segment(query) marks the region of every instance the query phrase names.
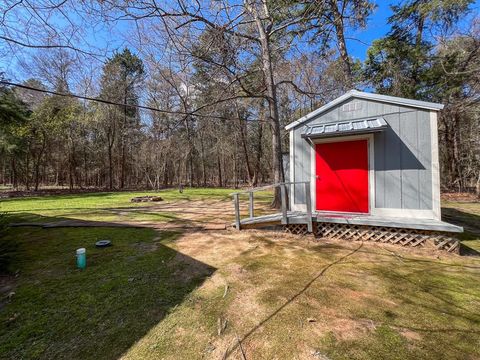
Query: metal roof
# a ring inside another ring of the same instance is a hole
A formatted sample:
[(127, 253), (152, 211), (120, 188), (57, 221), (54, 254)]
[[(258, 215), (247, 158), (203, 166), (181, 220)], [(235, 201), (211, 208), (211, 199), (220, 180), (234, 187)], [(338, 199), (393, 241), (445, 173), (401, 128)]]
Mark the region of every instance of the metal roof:
[(350, 91), (312, 112), (289, 124), (285, 128), (286, 130), (290, 130), (307, 121), (323, 113), (337, 105), (351, 98), (357, 98), (378, 101), (405, 106), (437, 111), (443, 109), (443, 104), (422, 101), (403, 98), (358, 91), (356, 90), (350, 90)]
[(313, 126), (306, 126), (301, 136), (304, 138), (314, 138), (336, 136), (351, 134), (376, 132), (384, 130), (388, 125), (384, 118), (372, 118), (374, 119), (356, 120), (346, 121), (322, 124)]

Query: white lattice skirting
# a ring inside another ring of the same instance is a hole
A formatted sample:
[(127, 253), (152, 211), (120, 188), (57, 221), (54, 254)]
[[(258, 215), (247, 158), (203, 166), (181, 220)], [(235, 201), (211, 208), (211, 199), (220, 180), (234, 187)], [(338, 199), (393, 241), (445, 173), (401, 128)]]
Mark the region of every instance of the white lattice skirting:
[[(458, 253), (460, 248), (459, 240), (447, 233), (434, 231), (371, 226), (329, 223), (314, 223), (314, 235), (323, 238), (332, 238), (353, 241), (369, 241), (407, 246), (418, 247), (429, 245), (433, 245), (436, 249)], [(307, 224), (291, 224), (285, 226), (285, 231), (290, 233), (303, 235), (307, 234)]]

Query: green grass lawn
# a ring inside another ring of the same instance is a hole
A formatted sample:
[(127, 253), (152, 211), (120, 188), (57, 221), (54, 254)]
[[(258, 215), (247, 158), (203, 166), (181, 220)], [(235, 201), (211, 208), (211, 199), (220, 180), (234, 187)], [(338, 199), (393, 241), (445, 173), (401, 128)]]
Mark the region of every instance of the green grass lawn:
[[(177, 237), (176, 233), (162, 232), (160, 237), (155, 231), (148, 229), (53, 229), (46, 231), (35, 227), (10, 230), (6, 237), (15, 240), (19, 247), (16, 259), (11, 266), (12, 270), (18, 271), (18, 278), (11, 304), (7, 302), (0, 312), (0, 357), (13, 359), (66, 358), (112, 359), (117, 358), (177, 306), (188, 297), (190, 293), (204, 278), (212, 273), (214, 269), (193, 259), (181, 259), (176, 251), (167, 245)], [(88, 265), (85, 271), (76, 269), (74, 254), (78, 247), (86, 247)], [(114, 245), (105, 249), (96, 249), (94, 243), (100, 239), (111, 239)], [(191, 278), (179, 276), (181, 271), (191, 272)]]
[(97, 221), (120, 221), (124, 220), (147, 221), (167, 221), (176, 219), (176, 214), (170, 212), (166, 213), (155, 211), (148, 211), (148, 207), (152, 206), (152, 203), (132, 203), (130, 198), (146, 195), (159, 195), (166, 201), (209, 200), (230, 200), (232, 189), (199, 189), (184, 189), (182, 194), (176, 189), (167, 190), (156, 192), (145, 191), (139, 192), (107, 192), (97, 193), (47, 196), (4, 199), (0, 200), (0, 211), (26, 222), (45, 221), (45, 217), (49, 217), (51, 221), (57, 218), (65, 218)]
[[(169, 244), (180, 234), (172, 232), (157, 232), (152, 229), (79, 228), (43, 230), (38, 227), (10, 228), (2, 239), (2, 243), (13, 244), (14, 262), (9, 266), (11, 273), (16, 273), (14, 295), (10, 303), (2, 293), (0, 316), (0, 358), (103, 358), (112, 359), (120, 355), (147, 332), (151, 326), (159, 321), (186, 298), (195, 286), (215, 269), (187, 257), (178, 261), (179, 255)], [(153, 203), (131, 203), (131, 197), (153, 194), (161, 196), (165, 201), (207, 200), (226, 200), (232, 191), (227, 189), (185, 189), (181, 195), (177, 190), (154, 192), (128, 192), (61, 195), (4, 199), (0, 200), (0, 212), (5, 213), (10, 222), (48, 222), (66, 219), (79, 219), (101, 221), (168, 221), (177, 219), (175, 214), (147, 210)], [(75, 250), (80, 247), (87, 247), (88, 265), (86, 272), (75, 269)], [(96, 249), (94, 243), (101, 239), (111, 239), (115, 245), (107, 249)], [(179, 275), (182, 271), (192, 274), (190, 279)], [(135, 211), (122, 212), (130, 209)]]
[(460, 238), (464, 247), (480, 252), (480, 202), (462, 202), (446, 201), (442, 203), (442, 216), (445, 221), (454, 223), (463, 227), (464, 227), (464, 233), (460, 235)]
[[(0, 302), (0, 359), (117, 359), (221, 359), (227, 353), (231, 359), (241, 359), (238, 338), (248, 359), (479, 359), (480, 352), (480, 203), (444, 203), (444, 219), (469, 228), (463, 236), (463, 243), (474, 251), (468, 256), (414, 252), (406, 248), (336, 241), (312, 241), (308, 238), (267, 231), (238, 232), (229, 230), (186, 233), (140, 228), (67, 228), (45, 229), (34, 227), (9, 228), (2, 238), (3, 243), (12, 244), (13, 261), (9, 267), (11, 275), (0, 277), (2, 290)], [(52, 196), (0, 200), (0, 212), (6, 212), (10, 221), (47, 221), (72, 218), (108, 221), (182, 221), (182, 213), (149, 211), (152, 204), (133, 204), (130, 199), (148, 192), (126, 192)], [(208, 206), (218, 201), (229, 210), (231, 206), (230, 189), (185, 189), (183, 195), (173, 190), (158, 192), (166, 201), (206, 200)], [(75, 249), (87, 247), (87, 270), (81, 271), (75, 268)], [(101, 239), (112, 239), (113, 247), (96, 249), (94, 243)], [(219, 334), (218, 319), (227, 319), (227, 327)]]

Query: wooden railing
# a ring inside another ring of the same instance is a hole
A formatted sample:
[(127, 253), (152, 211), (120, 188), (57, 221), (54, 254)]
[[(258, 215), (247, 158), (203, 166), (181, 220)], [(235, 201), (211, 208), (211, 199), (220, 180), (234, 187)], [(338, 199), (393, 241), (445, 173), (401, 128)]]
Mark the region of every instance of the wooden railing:
[(309, 233), (313, 231), (312, 220), (312, 207), (310, 189), (310, 182), (305, 181), (303, 182), (289, 182), (277, 183), (270, 185), (249, 189), (230, 194), (233, 196), (235, 211), (235, 226), (239, 231), (241, 227), (240, 200), (240, 194), (248, 194), (249, 198), (249, 219), (254, 218), (254, 193), (256, 192), (263, 191), (280, 187), (281, 201), (281, 213), (282, 217), (281, 224), (288, 224), (288, 195), (287, 186), (303, 184), (304, 185), (306, 202), (306, 221)]

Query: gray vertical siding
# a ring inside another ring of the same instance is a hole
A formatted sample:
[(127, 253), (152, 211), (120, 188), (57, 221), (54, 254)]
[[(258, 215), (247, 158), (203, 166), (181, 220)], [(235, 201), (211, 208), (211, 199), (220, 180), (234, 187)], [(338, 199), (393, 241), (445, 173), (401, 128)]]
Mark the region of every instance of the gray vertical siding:
[(430, 118), (430, 113), (427, 111), (417, 111), (417, 151), (416, 155), (423, 168), (419, 173), (419, 184), (418, 188), (419, 194), (419, 209), (425, 209), (423, 210), (433, 209), (433, 204), (432, 174), (432, 132)]
[[(311, 172), (310, 167), (311, 163), (310, 158), (311, 154), (310, 151), (310, 144), (306, 140), (301, 138), (302, 127), (294, 130), (294, 181), (310, 181)], [(305, 193), (303, 185), (299, 184), (300, 185), (295, 185), (294, 194), (294, 204), (305, 204)]]
[[(399, 113), (391, 114), (385, 116), (386, 121), (391, 126), (384, 133), (383, 142), (376, 135), (375, 140), (375, 152), (383, 151), (383, 161), (375, 162), (376, 174), (376, 179), (382, 179), (383, 181), (376, 189), (376, 207), (381, 208), (402, 208), (401, 197), (402, 190), (401, 181), (401, 150), (402, 146), (401, 141), (398, 135), (400, 131)], [(381, 197), (383, 202), (378, 202)]]
[(406, 209), (419, 209), (418, 182), (418, 170), (415, 161), (418, 161), (414, 155), (417, 151), (417, 135), (416, 112), (407, 112), (405, 113), (400, 113), (399, 116), (400, 133), (399, 135), (402, 142), (400, 154), (400, 170), (402, 193), (402, 204), (401, 208)]
[[(388, 129), (374, 135), (375, 201), (375, 207), (380, 208), (415, 209), (432, 209), (431, 135), (429, 111), (399, 106), (370, 100), (350, 99), (350, 100), (309, 121), (309, 125), (370, 117), (384, 117), (389, 125)], [(294, 146), (293, 150), (294, 164), (293, 181), (308, 181), (311, 177), (310, 143), (301, 137), (304, 124), (294, 129)], [(295, 191), (295, 204), (305, 204), (305, 195), (302, 186), (296, 186)], [(358, 110), (344, 112), (341, 106), (352, 101), (359, 102), (362, 106)]]

